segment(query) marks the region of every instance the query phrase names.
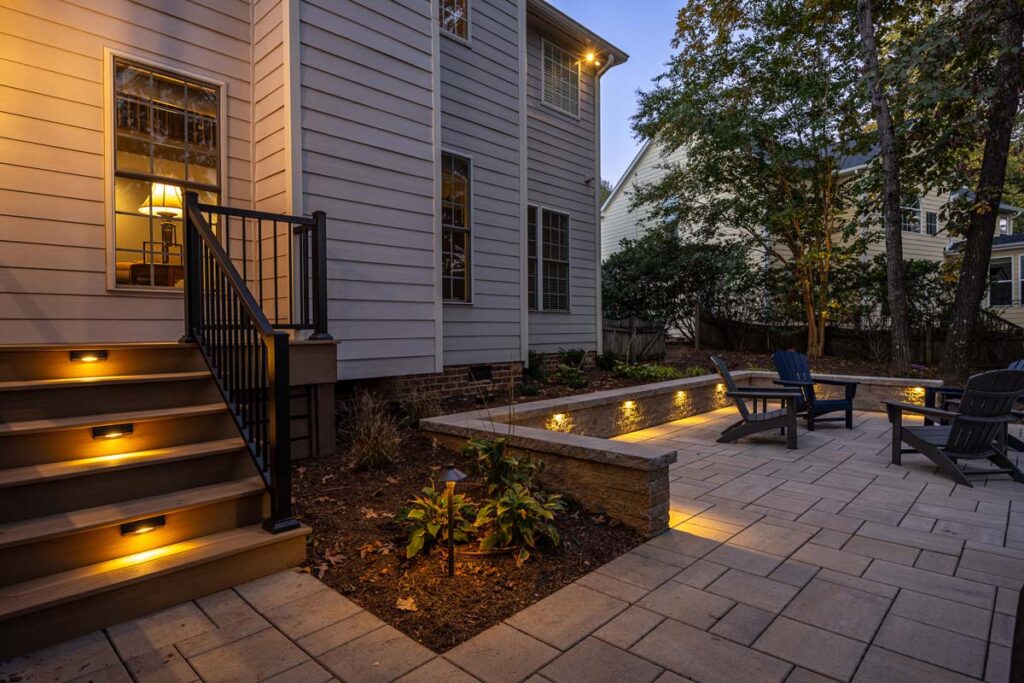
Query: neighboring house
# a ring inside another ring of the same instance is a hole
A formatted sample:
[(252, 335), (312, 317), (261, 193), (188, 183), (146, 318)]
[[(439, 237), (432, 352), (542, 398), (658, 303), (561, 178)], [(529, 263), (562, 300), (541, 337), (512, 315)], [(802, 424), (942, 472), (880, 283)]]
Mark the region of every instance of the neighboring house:
[(530, 351), (600, 350), (598, 183), (600, 77), (628, 55), (541, 0), (0, 0), (0, 453), (0, 566), (0, 656), (238, 583), (304, 559), (306, 532), (291, 516), (289, 458), (334, 449), (333, 392), (336, 381), (396, 378), (399, 389), (455, 392), (519, 372)]

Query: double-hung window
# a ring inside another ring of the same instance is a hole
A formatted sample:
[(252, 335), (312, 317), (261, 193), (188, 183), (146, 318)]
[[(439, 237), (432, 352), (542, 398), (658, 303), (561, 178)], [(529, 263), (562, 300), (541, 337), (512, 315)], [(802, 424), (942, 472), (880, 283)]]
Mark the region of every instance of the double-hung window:
[(1012, 304), (1012, 259), (1008, 257), (991, 259), (989, 270), (990, 279), (989, 302), (990, 306), (1008, 306)]
[(544, 39), (543, 44), (543, 90), (542, 95), (544, 103), (574, 117), (579, 117), (580, 60), (571, 53)]
[(220, 92), (217, 86), (173, 73), (118, 58), (113, 58), (113, 127), (114, 216), (113, 231), (115, 282), (118, 286), (181, 287), (183, 282), (183, 194), (187, 189), (199, 192), (201, 202), (219, 204), (221, 176), (220, 161)]
[(439, 21), (442, 29), (455, 36), (464, 40), (469, 40), (469, 0), (440, 0), (439, 11)]
[(938, 214), (934, 212), (926, 212), (926, 231), (928, 235), (937, 235), (938, 231)]
[(468, 302), (471, 298), (471, 167), (469, 159), (444, 152), (442, 159), (441, 221), (442, 225), (442, 296), (444, 300)]
[(901, 227), (903, 231), (921, 233), (921, 206), (919, 197), (914, 197), (905, 200), (901, 208)]
[(528, 306), (532, 310), (569, 312), (570, 308), (570, 273), (569, 240), (570, 218), (568, 214), (530, 206), (527, 218), (528, 244)]

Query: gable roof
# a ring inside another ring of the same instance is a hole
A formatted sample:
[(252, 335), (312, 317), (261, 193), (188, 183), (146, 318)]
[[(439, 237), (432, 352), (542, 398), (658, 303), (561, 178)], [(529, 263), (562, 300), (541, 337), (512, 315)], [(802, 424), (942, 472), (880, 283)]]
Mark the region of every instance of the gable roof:
[(606, 52), (614, 57), (614, 65), (622, 64), (629, 59), (629, 55), (625, 52), (589, 29), (545, 0), (528, 0), (527, 8), (529, 12), (545, 23), (555, 27), (564, 33), (583, 44), (594, 47), (601, 51)]
[(613, 187), (612, 190), (600, 208), (602, 214), (620, 192), (626, 181), (633, 173), (638, 166), (645, 155), (652, 147), (652, 141), (648, 138), (643, 144), (635, 156), (617, 182)]

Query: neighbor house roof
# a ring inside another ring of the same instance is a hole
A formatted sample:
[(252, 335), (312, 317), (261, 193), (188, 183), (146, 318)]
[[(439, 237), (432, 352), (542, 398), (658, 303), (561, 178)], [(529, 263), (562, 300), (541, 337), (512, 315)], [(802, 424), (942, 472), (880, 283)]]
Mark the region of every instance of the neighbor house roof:
[(600, 210), (603, 213), (621, 190), (625, 182), (639, 165), (643, 157), (652, 146), (652, 142), (648, 138), (643, 144), (631, 162), (612, 189), (609, 195), (603, 203)]
[(620, 64), (626, 62), (629, 57), (627, 53), (581, 24), (571, 17), (543, 0), (528, 0), (527, 11), (540, 19), (545, 23), (553, 26), (585, 45), (592, 46), (598, 51), (607, 53), (614, 56), (614, 64)]

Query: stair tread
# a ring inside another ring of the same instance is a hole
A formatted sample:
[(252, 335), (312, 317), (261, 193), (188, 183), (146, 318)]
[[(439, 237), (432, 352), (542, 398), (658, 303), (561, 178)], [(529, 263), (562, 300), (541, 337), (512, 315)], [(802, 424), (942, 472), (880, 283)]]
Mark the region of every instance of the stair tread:
[(34, 465), (10, 468), (0, 468), (0, 489), (15, 486), (86, 475), (108, 470), (117, 470), (158, 464), (229, 452), (246, 446), (244, 440), (238, 437), (207, 441), (162, 448), (99, 456)]
[(222, 402), (206, 404), (101, 414), (95, 414), (58, 418), (34, 420), (6, 423), (0, 423), (0, 436), (50, 431), (96, 425), (148, 421), (167, 418), (197, 416), (225, 411), (228, 407)]
[(56, 389), (89, 386), (105, 386), (121, 384), (148, 383), (203, 379), (212, 377), (208, 371), (189, 371), (183, 372), (118, 375), (108, 375), (45, 379), (4, 381), (0, 382), (0, 392), (36, 389)]
[(21, 351), (30, 352), (35, 351), (105, 349), (137, 349), (148, 350), (165, 349), (196, 348), (195, 343), (171, 341), (153, 341), (149, 342), (88, 342), (76, 343), (72, 342), (60, 343), (36, 343), (14, 344), (0, 344), (0, 353), (8, 351)]
[(0, 524), (0, 548), (68, 534), (88, 529), (109, 526), (198, 506), (241, 497), (264, 491), (264, 483), (259, 475), (240, 479), (181, 490), (170, 493), (35, 518)]
[(112, 590), (215, 560), (310, 533), (310, 528), (303, 526), (293, 530), (271, 535), (257, 524), (230, 530), (55, 574), (0, 588), (0, 620), (10, 619), (21, 615)]

